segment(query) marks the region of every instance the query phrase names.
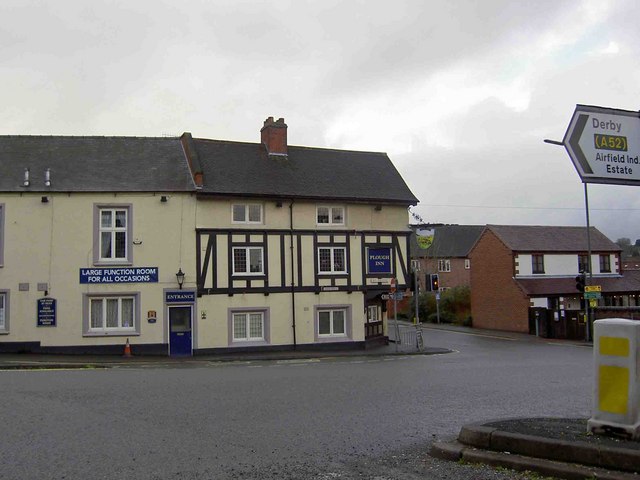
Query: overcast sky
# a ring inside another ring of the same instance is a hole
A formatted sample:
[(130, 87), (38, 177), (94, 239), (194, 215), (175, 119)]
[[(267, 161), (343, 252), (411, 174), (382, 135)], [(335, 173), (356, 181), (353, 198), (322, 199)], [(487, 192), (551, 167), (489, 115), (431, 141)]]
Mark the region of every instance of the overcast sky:
[[(163, 1), (159, 0), (1, 0), (0, 5), (0, 134), (164, 136), (190, 131), (196, 137), (257, 142), (262, 121), (269, 116), (286, 118), (289, 144), (387, 152), (421, 203), (413, 209), (427, 222), (486, 224), (585, 225), (584, 188), (564, 148), (543, 143), (545, 137), (561, 141), (577, 103), (633, 110), (640, 108), (640, 3), (635, 0), (596, 1), (382, 0), (200, 0)], [(614, 240), (621, 237), (640, 238), (640, 187), (589, 185), (591, 223)]]

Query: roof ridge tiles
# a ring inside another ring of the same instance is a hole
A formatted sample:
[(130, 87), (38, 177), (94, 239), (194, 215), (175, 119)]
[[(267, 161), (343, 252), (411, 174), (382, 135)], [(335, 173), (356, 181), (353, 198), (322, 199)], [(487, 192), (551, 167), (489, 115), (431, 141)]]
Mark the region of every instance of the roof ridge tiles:
[[(313, 150), (317, 150), (332, 151), (344, 153), (355, 153), (366, 154), (389, 155), (385, 152), (379, 151), (357, 150), (343, 149), (339, 148), (325, 147), (294, 145), (288, 145), (288, 149)], [(211, 138), (194, 137), (194, 140), (205, 142), (232, 144), (261, 145), (261, 142), (254, 142), (234, 140), (210, 139)]]

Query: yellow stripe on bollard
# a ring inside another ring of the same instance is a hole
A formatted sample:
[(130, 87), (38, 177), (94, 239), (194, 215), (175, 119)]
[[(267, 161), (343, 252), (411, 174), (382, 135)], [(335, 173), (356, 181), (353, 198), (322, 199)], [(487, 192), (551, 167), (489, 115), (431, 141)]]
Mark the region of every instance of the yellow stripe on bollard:
[(629, 388), (629, 369), (624, 367), (600, 365), (599, 370), (599, 410), (611, 413), (625, 415), (627, 411)]
[(628, 357), (630, 349), (629, 344), (629, 339), (624, 337), (606, 337), (602, 336), (604, 337), (600, 337), (599, 344), (599, 353), (602, 355), (617, 356), (624, 357)]

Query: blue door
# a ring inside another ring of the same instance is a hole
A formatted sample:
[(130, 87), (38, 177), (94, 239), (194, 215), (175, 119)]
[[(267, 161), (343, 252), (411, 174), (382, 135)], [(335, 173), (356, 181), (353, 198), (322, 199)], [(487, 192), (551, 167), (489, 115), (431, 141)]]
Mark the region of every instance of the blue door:
[(169, 306), (169, 327), (170, 333), (169, 337), (170, 347), (170, 356), (192, 356), (192, 306)]

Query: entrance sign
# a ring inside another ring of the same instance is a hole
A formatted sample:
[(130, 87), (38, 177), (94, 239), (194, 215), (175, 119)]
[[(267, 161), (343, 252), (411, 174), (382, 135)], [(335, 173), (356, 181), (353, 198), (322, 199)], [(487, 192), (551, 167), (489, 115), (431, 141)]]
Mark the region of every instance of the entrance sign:
[(46, 297), (37, 300), (37, 326), (56, 326), (56, 300), (53, 298)]
[(583, 183), (615, 184), (628, 185), (640, 185), (640, 116), (638, 112), (593, 106), (577, 105), (564, 138), (563, 143)]
[(196, 293), (193, 291), (188, 291), (177, 290), (173, 291), (165, 291), (165, 303), (194, 303), (196, 299)]

